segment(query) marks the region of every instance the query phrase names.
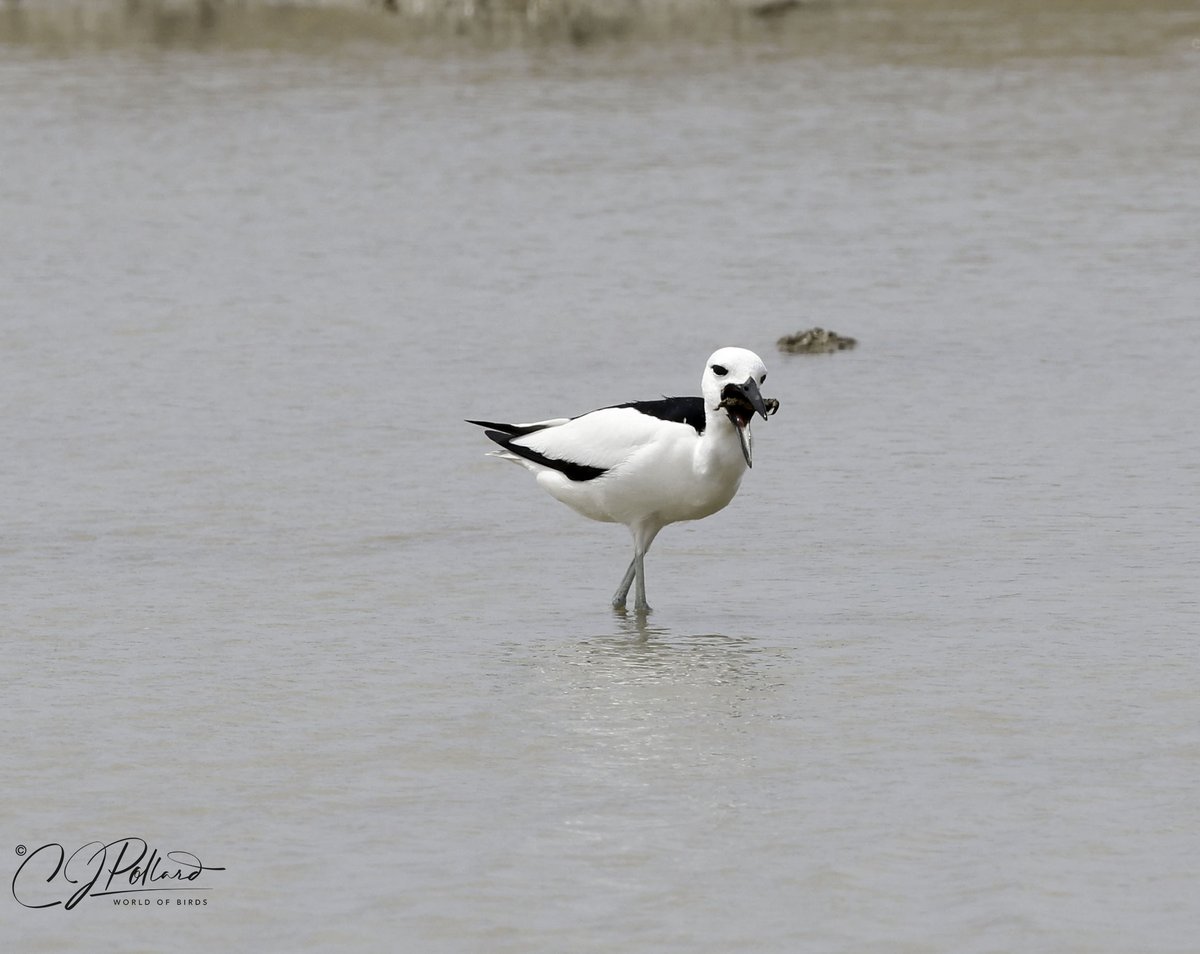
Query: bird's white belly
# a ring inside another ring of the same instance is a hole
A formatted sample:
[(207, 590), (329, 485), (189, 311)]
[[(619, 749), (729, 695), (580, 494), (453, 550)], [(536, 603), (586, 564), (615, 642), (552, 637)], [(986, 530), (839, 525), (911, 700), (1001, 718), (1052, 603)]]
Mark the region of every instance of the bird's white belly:
[(736, 495), (745, 466), (741, 458), (727, 455), (697, 459), (694, 446), (682, 446), (643, 451), (604, 475), (589, 481), (573, 481), (556, 472), (544, 471), (538, 475), (538, 482), (549, 493), (581, 514), (594, 520), (627, 524), (652, 523), (662, 526), (673, 522), (700, 519), (724, 508)]

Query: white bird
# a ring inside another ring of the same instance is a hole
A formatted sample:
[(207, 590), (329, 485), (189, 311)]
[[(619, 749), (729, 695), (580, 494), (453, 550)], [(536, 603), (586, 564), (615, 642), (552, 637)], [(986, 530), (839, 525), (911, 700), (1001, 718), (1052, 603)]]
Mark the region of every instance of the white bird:
[(613, 609), (624, 609), (630, 586), (636, 581), (635, 611), (649, 613), (645, 588), (644, 558), (658, 532), (669, 523), (704, 518), (724, 508), (736, 493), (745, 470), (752, 465), (751, 421), (756, 412), (764, 418), (778, 409), (778, 400), (762, 398), (759, 389), (768, 374), (762, 360), (752, 351), (733, 347), (719, 349), (708, 360), (701, 381), (702, 397), (677, 397), (627, 403), (595, 410), (579, 416), (516, 425), (479, 421), (467, 421), (486, 428), (485, 435), (502, 447), (490, 455), (516, 462), (533, 472), (541, 488), (588, 519), (626, 524), (633, 536), (634, 556), (612, 600)]

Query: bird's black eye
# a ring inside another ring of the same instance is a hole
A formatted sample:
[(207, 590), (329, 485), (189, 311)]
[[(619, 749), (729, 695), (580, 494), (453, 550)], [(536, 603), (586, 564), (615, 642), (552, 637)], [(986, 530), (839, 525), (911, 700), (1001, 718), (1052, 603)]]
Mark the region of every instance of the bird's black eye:
[(765, 381), (766, 375), (765, 373), (760, 377), (759, 381), (760, 386), (761, 385), (766, 382)]
[(712, 371), (718, 376), (725, 376), (728, 372), (725, 367), (720, 365), (714, 364), (712, 367)]

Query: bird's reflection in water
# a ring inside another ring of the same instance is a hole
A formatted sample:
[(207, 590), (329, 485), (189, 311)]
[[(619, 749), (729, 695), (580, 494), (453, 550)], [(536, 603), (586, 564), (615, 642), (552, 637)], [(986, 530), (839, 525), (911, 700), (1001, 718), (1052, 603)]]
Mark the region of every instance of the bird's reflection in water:
[(646, 641), (653, 637), (660, 640), (669, 639), (671, 635), (671, 630), (664, 626), (654, 626), (650, 624), (646, 614), (637, 612), (631, 613), (621, 609), (614, 609), (612, 614), (620, 634), (635, 639)]
[(654, 791), (726, 792), (717, 799), (734, 800), (727, 787), (753, 770), (756, 746), (750, 737), (774, 709), (788, 658), (772, 638), (701, 630), (703, 619), (671, 619), (671, 625), (651, 621), (643, 614), (617, 615), (588, 634), (580, 634), (566, 618), (539, 640), (508, 644), (508, 656), (522, 667), (524, 678), (513, 679), (511, 669), (502, 682), (510, 694), (515, 686), (521, 697), (511, 711), (519, 713), (524, 757), (533, 761), (546, 789), (571, 806), (569, 828), (576, 836), (612, 839), (630, 800)]
[(650, 622), (644, 614), (625, 614), (613, 613), (615, 629), (607, 633), (583, 637), (575, 646), (574, 651), (563, 650), (574, 665), (587, 667), (610, 685), (651, 684), (731, 684), (754, 679), (760, 653), (753, 637), (718, 633), (690, 634)]

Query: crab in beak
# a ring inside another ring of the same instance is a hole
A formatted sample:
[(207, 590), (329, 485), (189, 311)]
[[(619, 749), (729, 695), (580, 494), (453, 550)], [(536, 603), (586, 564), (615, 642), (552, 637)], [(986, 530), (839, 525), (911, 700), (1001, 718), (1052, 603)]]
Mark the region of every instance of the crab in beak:
[(772, 398), (764, 399), (760, 393), (758, 383), (751, 377), (741, 384), (731, 383), (725, 385), (721, 392), (721, 401), (717, 407), (724, 409), (738, 434), (742, 451), (748, 467), (752, 467), (752, 437), (749, 425), (757, 412), (764, 420), (779, 409), (779, 401)]

